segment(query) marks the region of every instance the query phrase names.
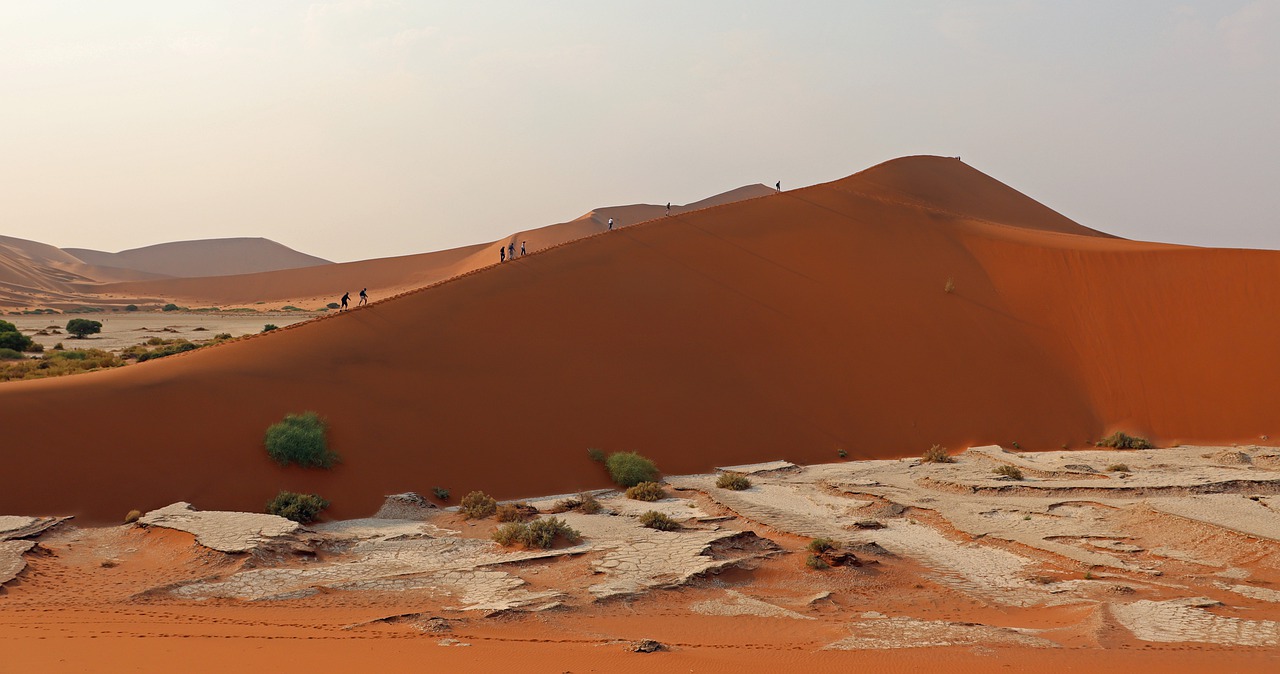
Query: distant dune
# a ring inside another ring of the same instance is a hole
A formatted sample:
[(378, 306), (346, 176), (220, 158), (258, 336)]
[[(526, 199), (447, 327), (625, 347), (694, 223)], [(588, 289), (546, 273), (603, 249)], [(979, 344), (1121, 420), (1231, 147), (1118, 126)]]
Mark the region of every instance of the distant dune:
[[(837, 449), (854, 458), (914, 456), (936, 442), (952, 449), (993, 441), (1033, 449), (1081, 446), (1117, 428), (1165, 443), (1187, 441), (1247, 442), (1278, 431), (1273, 402), (1280, 397), (1280, 349), (1275, 348), (1280, 298), (1280, 252), (1197, 248), (1127, 241), (1088, 230), (955, 159), (909, 156), (830, 183), (673, 216), (584, 239), (363, 308), (218, 347), (102, 373), (0, 385), (4, 443), (0, 513), (75, 513), (114, 521), (126, 512), (186, 499), (202, 508), (258, 509), (280, 489), (317, 492), (332, 500), (334, 517), (373, 513), (384, 494), (443, 486), (458, 494), (480, 488), (503, 497), (571, 491), (607, 483), (585, 448), (640, 451), (674, 474), (707, 471), (713, 466), (781, 458), (806, 463), (837, 460)], [(286, 413), (312, 409), (328, 417), (343, 463), (330, 473), (278, 468), (264, 454), (262, 432)], [(483, 245), (470, 251), (496, 262), (496, 252)]]
[[(81, 287), (86, 292), (172, 301), (187, 306), (224, 306), (253, 305), (259, 302), (315, 308), (335, 300), (345, 292), (356, 293), (366, 287), (374, 298), (386, 297), (488, 266), (499, 260), (499, 248), (514, 244), (517, 255), (523, 243), (528, 252), (535, 252), (607, 230), (610, 217), (618, 228), (665, 215), (665, 206), (637, 204), (596, 209), (574, 220), (517, 232), (498, 241), (435, 252), (237, 276), (157, 280)], [(749, 185), (683, 206), (672, 205), (672, 215), (771, 194), (773, 190), (762, 185)]]
[(77, 248), (62, 249), (89, 264), (128, 269), (174, 277), (198, 277), (243, 274), (333, 264), (327, 260), (302, 253), (265, 238), (249, 237), (238, 237), (163, 243), (114, 253)]
[(37, 242), (0, 235), (0, 305), (28, 306), (34, 304), (73, 301), (78, 298), (77, 284), (100, 281), (118, 281), (153, 278), (157, 275), (139, 271), (99, 266), (87, 263), (53, 246)]

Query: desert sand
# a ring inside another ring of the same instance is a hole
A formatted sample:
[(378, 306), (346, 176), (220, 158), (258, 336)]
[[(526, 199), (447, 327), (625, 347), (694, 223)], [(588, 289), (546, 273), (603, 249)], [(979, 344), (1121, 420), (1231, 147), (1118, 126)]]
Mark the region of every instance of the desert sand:
[[(894, 672), (940, 666), (966, 673), (997, 668), (1117, 672), (1136, 667), (1174, 671), (1272, 671), (1280, 662), (1280, 518), (1273, 513), (1280, 487), (1280, 451), (1255, 446), (1021, 453), (993, 446), (969, 449), (953, 464), (923, 464), (917, 460), (853, 461), (803, 467), (784, 462), (731, 467), (753, 481), (744, 492), (716, 488), (714, 474), (669, 477), (667, 499), (644, 504), (601, 491), (602, 514), (559, 513), (585, 536), (580, 543), (543, 551), (500, 547), (486, 539), (497, 523), (426, 505), (411, 494), (389, 498), (377, 517), (304, 526), (271, 515), (203, 511), (181, 502), (145, 514), (136, 524), (82, 528), (65, 519), (0, 517), (0, 583), (0, 632), (12, 667), (77, 672), (103, 662), (130, 662), (135, 671), (218, 671), (249, 656), (258, 668), (377, 661), (379, 667), (447, 667), (452, 671), (492, 671), (518, 660), (520, 671), (839, 671), (868, 666)], [(854, 554), (850, 564), (822, 570), (807, 569), (805, 545), (814, 537), (829, 537)], [(635, 518), (650, 508), (667, 513), (683, 525), (671, 533), (646, 529)], [(998, 466), (1017, 466), (1025, 478), (1011, 481), (991, 473)], [(531, 501), (539, 510), (554, 512), (558, 497)], [(646, 639), (662, 644), (656, 653), (635, 652)]]

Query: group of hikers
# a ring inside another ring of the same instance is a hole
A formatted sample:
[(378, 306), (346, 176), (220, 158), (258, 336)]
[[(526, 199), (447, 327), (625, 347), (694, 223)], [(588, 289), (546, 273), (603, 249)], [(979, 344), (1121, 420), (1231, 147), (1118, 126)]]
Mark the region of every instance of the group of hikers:
[[(345, 291), (340, 300), (340, 312), (349, 309), (349, 293)], [(364, 305), (368, 303), (367, 287), (360, 291), (359, 295), (360, 299), (357, 306)]]
[[(500, 256), (500, 262), (504, 262), (508, 259), (515, 259), (516, 255), (514, 240), (508, 246), (499, 248)], [(521, 244), (519, 254), (522, 257), (526, 255), (526, 242), (522, 240)]]

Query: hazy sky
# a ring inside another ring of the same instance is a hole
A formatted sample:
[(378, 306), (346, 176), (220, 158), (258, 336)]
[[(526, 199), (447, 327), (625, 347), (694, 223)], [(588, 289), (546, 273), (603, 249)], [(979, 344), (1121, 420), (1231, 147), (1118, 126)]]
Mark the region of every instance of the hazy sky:
[(781, 180), (785, 188), (832, 180), (908, 153), (954, 155), (1090, 227), (1127, 237), (1207, 245), (1280, 247), (1280, 0), (1172, 2), (1138, 0), (864, 1), (419, 2), (382, 0), (307, 2), (0, 0), (0, 233), (65, 246), (117, 250), (173, 240), (230, 236), (261, 236), (338, 261), (427, 251), (494, 239), (515, 230), (571, 219), (598, 205), (692, 201), (744, 184)]

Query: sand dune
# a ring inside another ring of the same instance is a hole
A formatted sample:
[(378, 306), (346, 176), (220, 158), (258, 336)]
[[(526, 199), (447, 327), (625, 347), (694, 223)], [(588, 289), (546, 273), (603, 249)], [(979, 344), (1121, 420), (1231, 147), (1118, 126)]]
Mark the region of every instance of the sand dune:
[[(518, 255), (522, 242), (528, 252), (539, 251), (607, 230), (607, 222), (612, 217), (619, 228), (665, 215), (665, 206), (638, 204), (596, 209), (574, 220), (518, 232), (494, 242), (420, 254), (236, 276), (174, 279), (80, 287), (85, 292), (143, 298), (192, 306), (249, 306), (259, 302), (315, 308), (335, 300), (345, 292), (356, 292), (366, 287), (374, 298), (390, 296), (490, 265), (499, 260), (499, 248), (514, 243)], [(671, 207), (672, 215), (771, 194), (773, 190), (762, 185), (749, 185), (687, 205)]]
[(50, 302), (73, 301), (78, 295), (76, 284), (98, 281), (122, 281), (155, 278), (157, 275), (135, 270), (106, 267), (87, 263), (53, 246), (37, 242), (0, 235), (0, 305), (29, 306)]
[(66, 248), (66, 252), (90, 264), (136, 270), (170, 277), (196, 277), (241, 274), (332, 264), (327, 260), (305, 254), (268, 239), (255, 237), (238, 237), (202, 240), (170, 242), (112, 253), (80, 248)]
[[(857, 458), (914, 455), (936, 442), (953, 448), (995, 441), (1030, 448), (1079, 447), (1116, 426), (1166, 443), (1185, 439), (1229, 441), (1276, 433), (1272, 402), (1280, 391), (1273, 307), (1280, 298), (1280, 253), (1205, 249), (1125, 241), (1088, 230), (953, 158), (911, 157), (892, 161), (836, 182), (666, 218), (585, 239), (363, 308), (232, 344), (120, 370), (0, 386), (7, 452), (0, 478), (0, 512), (73, 513), (107, 519), (185, 499), (204, 508), (257, 509), (280, 488), (321, 493), (334, 502), (334, 516), (367, 515), (386, 494), (445, 485), (458, 495), (477, 487), (505, 497), (574, 490), (606, 482), (600, 468), (586, 459), (586, 447), (641, 451), (672, 473), (691, 473), (722, 465), (780, 458), (809, 463), (835, 459), (838, 448)], [(330, 473), (277, 468), (260, 445), (265, 427), (290, 411), (315, 410), (331, 419), (333, 444), (345, 462)], [(70, 434), (27, 421), (65, 413)]]

